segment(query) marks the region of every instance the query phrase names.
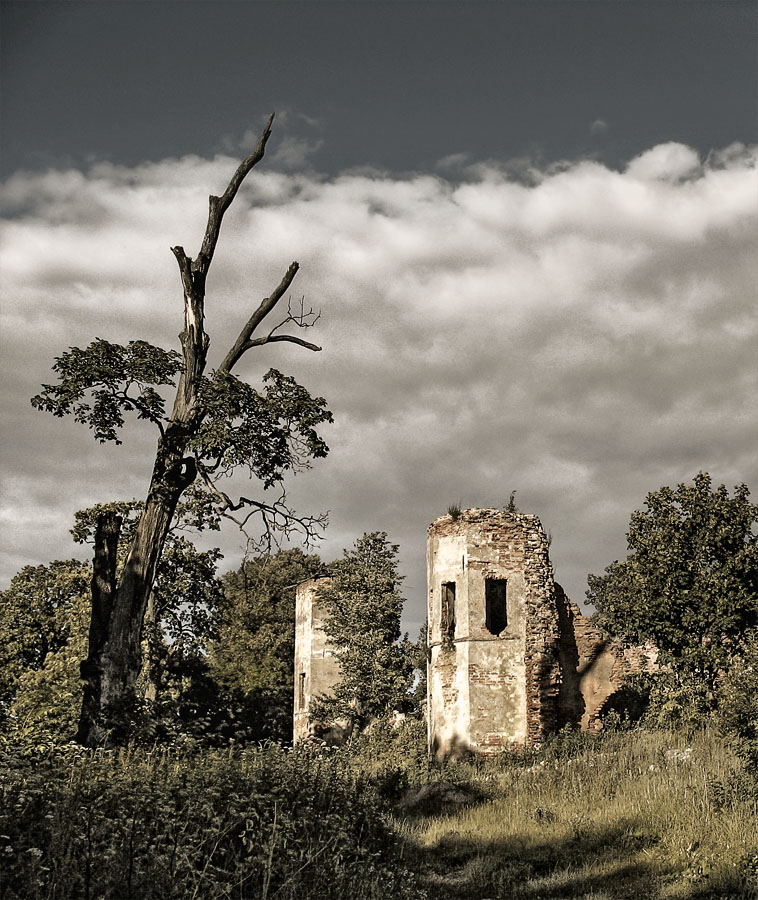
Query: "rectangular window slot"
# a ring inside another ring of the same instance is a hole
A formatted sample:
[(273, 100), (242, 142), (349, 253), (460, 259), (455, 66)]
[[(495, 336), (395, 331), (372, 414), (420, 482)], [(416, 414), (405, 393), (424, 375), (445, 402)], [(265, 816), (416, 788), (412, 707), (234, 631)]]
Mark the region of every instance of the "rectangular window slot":
[(299, 677), (298, 694), (298, 705), (300, 709), (303, 709), (305, 705), (305, 689), (306, 673), (300, 673)]
[(496, 579), (486, 578), (485, 583), (485, 624), (488, 631), (495, 636), (500, 635), (507, 626), (507, 581), (503, 579)]
[(442, 583), (441, 590), (441, 628), (442, 640), (453, 641), (455, 634), (455, 604), (456, 586), (455, 582)]

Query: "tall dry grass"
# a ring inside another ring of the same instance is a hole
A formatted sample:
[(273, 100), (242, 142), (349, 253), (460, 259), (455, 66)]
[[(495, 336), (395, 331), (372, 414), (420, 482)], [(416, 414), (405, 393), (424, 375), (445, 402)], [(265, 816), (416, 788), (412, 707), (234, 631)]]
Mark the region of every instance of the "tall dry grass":
[(706, 730), (688, 739), (672, 733), (631, 731), (594, 740), (581, 737), (554, 744), (541, 754), (520, 761), (512, 758), (461, 767), (454, 778), (467, 781), (485, 798), (456, 812), (401, 820), (399, 827), (409, 844), (417, 849), (420, 866), (426, 866), (427, 881), (441, 896), (594, 900), (643, 897), (679, 900), (711, 897), (738, 898), (758, 897), (758, 805), (755, 778), (716, 735)]

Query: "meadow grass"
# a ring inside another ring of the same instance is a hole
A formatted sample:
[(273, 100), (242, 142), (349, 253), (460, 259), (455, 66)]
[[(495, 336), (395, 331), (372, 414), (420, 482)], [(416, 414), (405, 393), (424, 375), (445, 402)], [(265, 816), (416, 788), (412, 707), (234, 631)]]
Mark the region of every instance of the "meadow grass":
[[(378, 729), (343, 750), (269, 748), (195, 751), (133, 749), (91, 752), (74, 747), (20, 747), (0, 744), (0, 900), (84, 900), (172, 898), (294, 900), (613, 900), (620, 898), (695, 900), (758, 897), (758, 816), (755, 774), (709, 730), (690, 736), (638, 730), (600, 736), (564, 734), (539, 751), (437, 767), (426, 762), (423, 722), (412, 722), (400, 730)], [(426, 791), (427, 803), (412, 802)]]
[(579, 900), (645, 897), (678, 900), (712, 897), (735, 898), (758, 897), (758, 810), (754, 777), (714, 734), (705, 731), (686, 739), (675, 734), (637, 730), (594, 739), (581, 737), (520, 760), (510, 757), (462, 767), (456, 779), (467, 778), (485, 799), (461, 809), (430, 816), (400, 818), (397, 826), (417, 855), (417, 865), (425, 871), (427, 886), (441, 898), (575, 898)]

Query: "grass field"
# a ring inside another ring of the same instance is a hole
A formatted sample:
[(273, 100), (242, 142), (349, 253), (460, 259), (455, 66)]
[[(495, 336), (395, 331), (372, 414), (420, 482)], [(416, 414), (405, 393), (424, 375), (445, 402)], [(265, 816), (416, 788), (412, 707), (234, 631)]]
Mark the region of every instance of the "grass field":
[(437, 768), (426, 763), (423, 723), (413, 721), (398, 732), (381, 728), (346, 749), (289, 751), (278, 747), (218, 750), (132, 749), (90, 752), (74, 746), (13, 746), (0, 740), (0, 900), (259, 900), (615, 900), (619, 898), (690, 900), (758, 897), (758, 806), (755, 775), (709, 730), (693, 736), (638, 730), (602, 736), (561, 735), (540, 751)]
[[(712, 897), (735, 898), (758, 897), (758, 807), (754, 779), (714, 734), (707, 732), (686, 739), (671, 733), (632, 731), (590, 742), (580, 739), (553, 744), (541, 756), (519, 762), (512, 759), (469, 768), (465, 777), (480, 799), (429, 815), (403, 816), (397, 822), (431, 896), (442, 898), (525, 898), (591, 900), (642, 898), (678, 900)], [(463, 771), (452, 777), (462, 780)]]

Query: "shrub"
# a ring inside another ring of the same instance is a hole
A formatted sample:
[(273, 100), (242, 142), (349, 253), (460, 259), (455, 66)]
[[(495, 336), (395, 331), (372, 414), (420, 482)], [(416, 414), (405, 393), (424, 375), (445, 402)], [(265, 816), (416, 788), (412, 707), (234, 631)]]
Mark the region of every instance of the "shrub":
[(429, 777), (429, 764), (427, 752), (427, 735), (426, 724), (423, 718), (407, 718), (398, 722), (391, 716), (385, 716), (371, 724), (368, 729), (350, 742), (343, 750), (348, 765), (370, 778), (382, 795), (392, 800), (397, 799), (405, 788), (425, 782)]
[(645, 709), (638, 722), (647, 729), (676, 729), (689, 733), (699, 730), (711, 719), (715, 702), (713, 693), (705, 680), (692, 673), (684, 672), (665, 672), (656, 674), (645, 674), (630, 677), (627, 681), (626, 689), (635, 695), (638, 708)]
[(745, 640), (742, 653), (733, 663), (720, 684), (717, 713), (717, 720), (723, 734), (729, 739), (737, 753), (744, 757), (754, 767), (758, 768), (758, 630), (754, 630)]

